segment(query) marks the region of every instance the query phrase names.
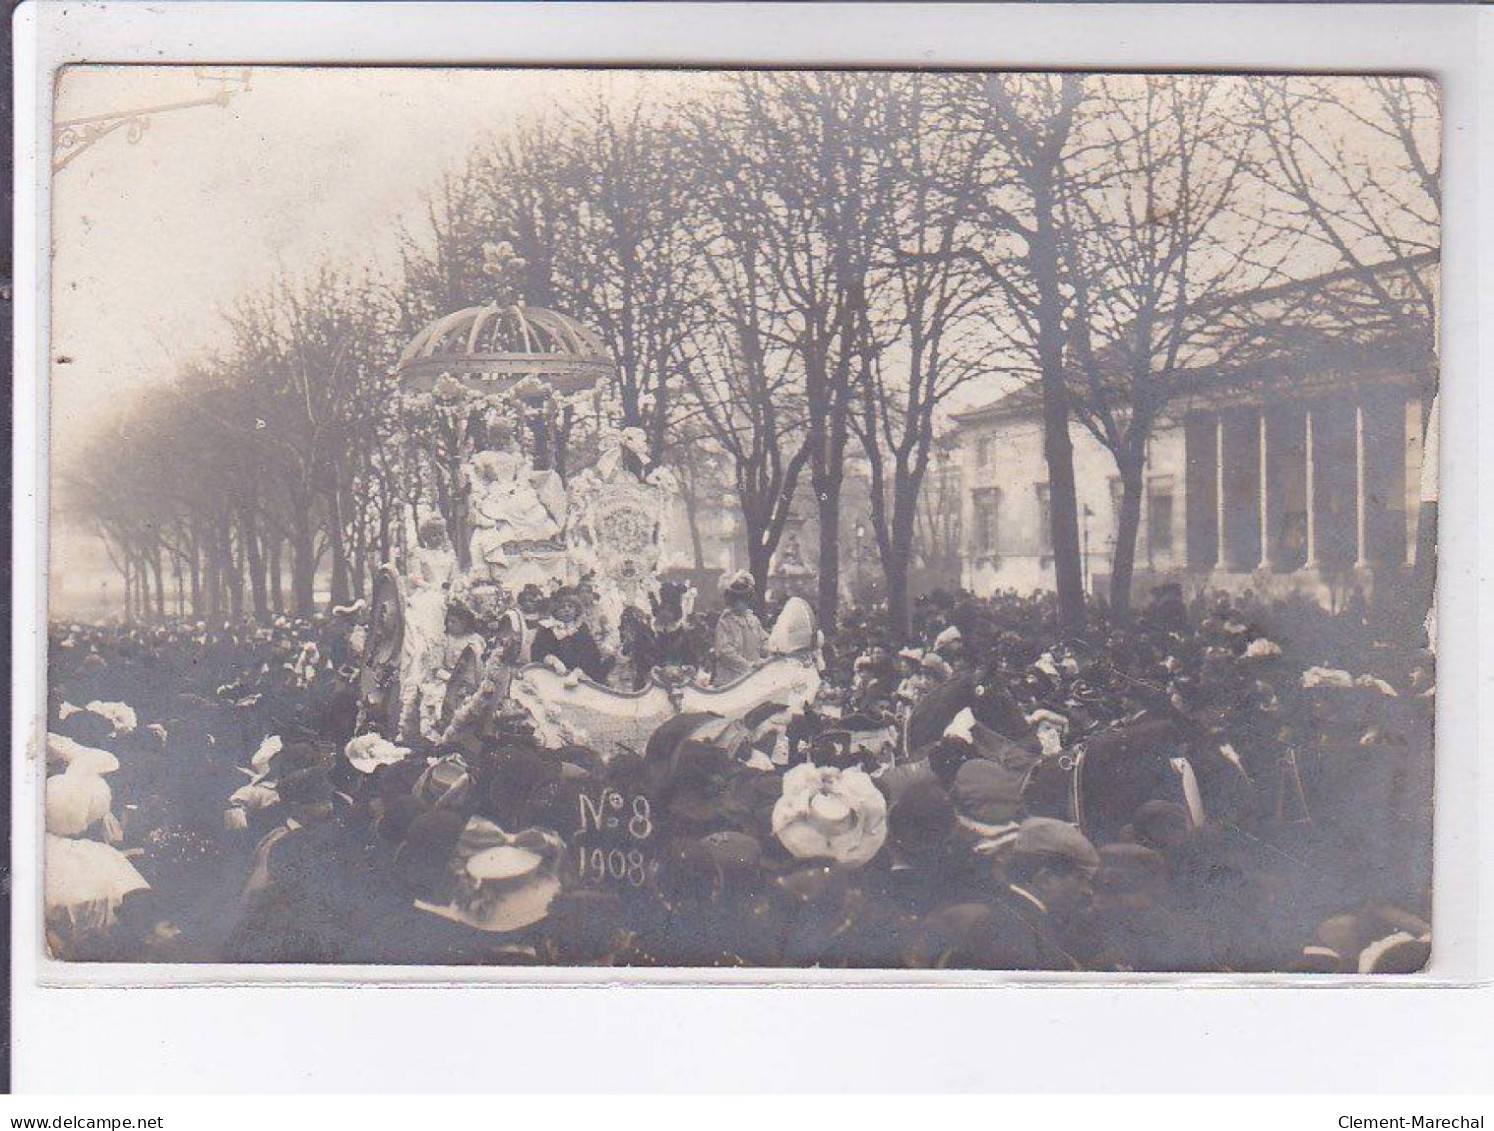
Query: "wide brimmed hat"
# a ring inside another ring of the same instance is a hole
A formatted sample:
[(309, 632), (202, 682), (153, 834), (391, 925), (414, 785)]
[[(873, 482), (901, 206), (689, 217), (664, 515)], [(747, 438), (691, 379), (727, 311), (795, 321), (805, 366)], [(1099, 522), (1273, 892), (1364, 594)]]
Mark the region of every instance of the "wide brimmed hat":
[(417, 900), (415, 907), (485, 932), (502, 933), (520, 930), (544, 919), (561, 888), (559, 867), (566, 846), (558, 835), (548, 830), (532, 828), (511, 836), (494, 823), (481, 817), (471, 817), (457, 842), (451, 868), (456, 874), (454, 898), (448, 904), (439, 905)]

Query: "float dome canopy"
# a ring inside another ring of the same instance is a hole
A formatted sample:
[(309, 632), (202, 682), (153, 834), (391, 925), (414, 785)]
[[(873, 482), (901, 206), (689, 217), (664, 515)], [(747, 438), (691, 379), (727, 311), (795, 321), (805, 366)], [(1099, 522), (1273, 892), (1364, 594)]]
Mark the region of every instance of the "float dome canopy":
[(614, 366), (598, 336), (575, 320), (552, 310), (521, 305), (491, 305), (470, 307), (438, 318), (418, 333), (406, 347), (395, 369), (396, 375), (408, 388), (427, 392), (443, 374), (484, 392), (506, 392), (525, 378), (534, 378), (558, 393), (572, 393), (591, 388), (612, 373)]

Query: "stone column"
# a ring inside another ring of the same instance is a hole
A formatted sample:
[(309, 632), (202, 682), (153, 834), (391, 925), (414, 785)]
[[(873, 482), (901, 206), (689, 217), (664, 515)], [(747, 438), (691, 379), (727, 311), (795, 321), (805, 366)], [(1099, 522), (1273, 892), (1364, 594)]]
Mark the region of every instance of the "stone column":
[(1314, 424), (1312, 408), (1304, 409), (1305, 431), (1305, 500), (1306, 522), (1306, 558), (1303, 568), (1312, 569), (1318, 568), (1317, 543), (1315, 485)]
[(1258, 412), (1258, 471), (1259, 533), (1260, 551), (1258, 568), (1264, 571), (1272, 568), (1272, 560), (1268, 492), (1269, 476), (1268, 453), (1268, 418), (1264, 405)]
[(1362, 404), (1356, 404), (1355, 409), (1356, 530), (1356, 569), (1368, 566), (1366, 530), (1367, 507), (1366, 490), (1366, 445), (1365, 412)]
[(1226, 482), (1224, 466), (1225, 452), (1225, 426), (1223, 412), (1216, 413), (1215, 445), (1216, 451), (1216, 556), (1215, 569), (1221, 571), (1227, 568), (1227, 546), (1225, 521), (1226, 509)]

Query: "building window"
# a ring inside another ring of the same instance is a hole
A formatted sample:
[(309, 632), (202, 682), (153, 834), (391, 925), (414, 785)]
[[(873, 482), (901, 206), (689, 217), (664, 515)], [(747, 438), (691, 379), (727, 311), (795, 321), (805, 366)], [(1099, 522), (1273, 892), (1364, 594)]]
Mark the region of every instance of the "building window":
[(1174, 495), (1172, 477), (1159, 477), (1151, 480), (1148, 486), (1148, 510), (1147, 527), (1148, 549), (1150, 554), (1172, 554), (1174, 546), (1174, 526), (1173, 521)]
[(992, 442), (989, 437), (982, 437), (977, 441), (975, 450), (976, 458), (976, 466), (980, 468), (986, 468), (990, 466), (991, 460)]
[(984, 488), (973, 491), (973, 551), (976, 556), (993, 557), (999, 552), (1000, 522), (1000, 490), (995, 488)]
[(1038, 506), (1038, 542), (1040, 553), (1044, 555), (1051, 555), (1053, 551), (1052, 544), (1051, 506), (1049, 485), (1044, 483), (1035, 484)]

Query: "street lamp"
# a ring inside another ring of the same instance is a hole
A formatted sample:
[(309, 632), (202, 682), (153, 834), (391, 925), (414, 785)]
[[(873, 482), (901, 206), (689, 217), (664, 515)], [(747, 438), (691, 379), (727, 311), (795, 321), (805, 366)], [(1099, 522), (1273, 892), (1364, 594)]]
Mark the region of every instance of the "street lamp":
[(865, 604), (866, 588), (864, 574), (864, 544), (866, 529), (864, 523), (858, 522), (855, 528), (856, 547), (855, 556), (855, 573), (856, 599), (859, 604)]
[(234, 94), (250, 91), (251, 70), (246, 68), (196, 67), (193, 72), (199, 83), (216, 88), (212, 93), (197, 98), (121, 111), (112, 111), (53, 122), (53, 172), (59, 172), (86, 150), (110, 134), (123, 129), (128, 143), (138, 144), (156, 115), (203, 106), (227, 106)]
[(1085, 504), (1082, 511), (1083, 519), (1083, 585), (1086, 593), (1091, 595), (1090, 568), (1090, 526), (1089, 521), (1094, 513), (1089, 505)]

